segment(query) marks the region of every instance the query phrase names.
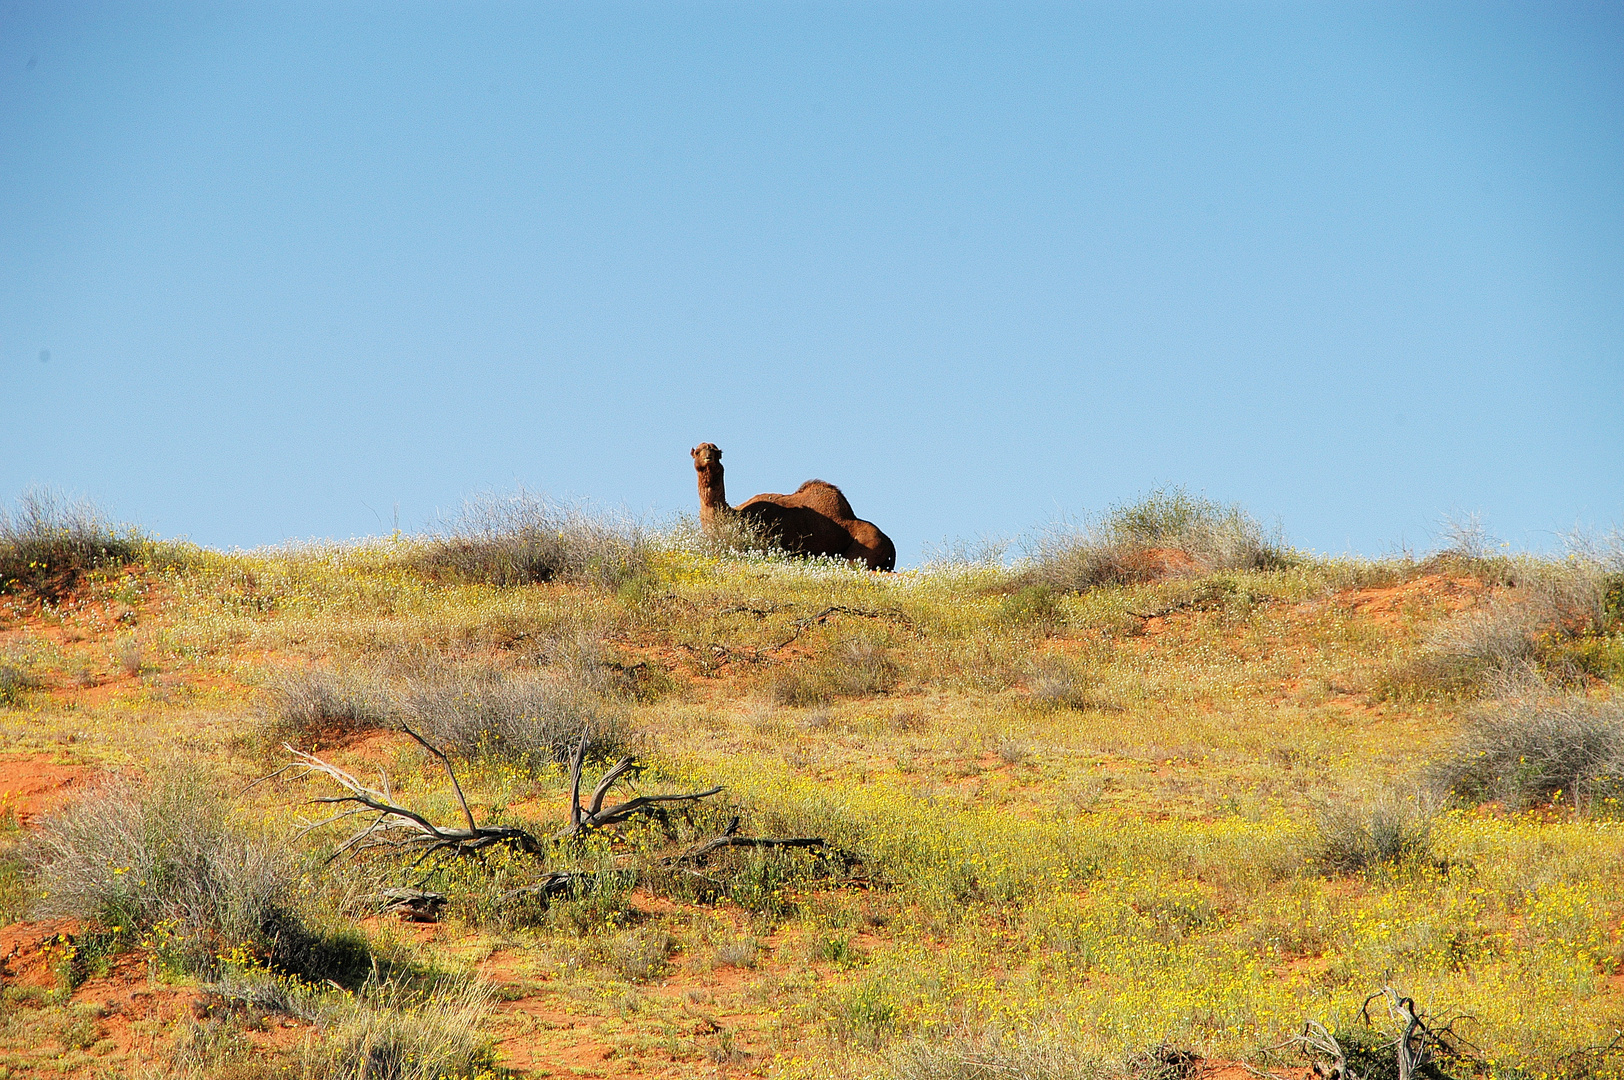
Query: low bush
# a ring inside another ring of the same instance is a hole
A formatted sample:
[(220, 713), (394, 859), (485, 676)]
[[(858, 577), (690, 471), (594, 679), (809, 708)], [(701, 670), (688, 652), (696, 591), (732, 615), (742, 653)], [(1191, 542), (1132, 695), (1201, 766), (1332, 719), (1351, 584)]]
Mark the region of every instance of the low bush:
[(397, 998), (388, 988), (355, 999), (329, 1020), (323, 1047), (305, 1052), (305, 1075), (323, 1080), (466, 1080), (493, 1075), (493, 1046), (485, 1024), (494, 1004), (491, 990), (482, 983), (468, 981), (437, 986), (425, 996)]
[(140, 559), (148, 544), (135, 530), (114, 526), (89, 502), (67, 500), (51, 491), (36, 490), (23, 493), (12, 510), (0, 509), (0, 592), (22, 592), (53, 603), (70, 591), (84, 573), (94, 569), (131, 563)]
[(34, 659), (26, 651), (13, 647), (0, 653), (0, 706), (18, 706), (23, 704), (29, 692), (41, 687), (41, 681), (36, 673)]
[(1621, 649), (1608, 633), (1617, 627), (1609, 605), (1613, 578), (1606, 564), (1575, 556), (1556, 564), (1527, 560), (1504, 569), (1505, 589), (1482, 606), (1454, 615), (1430, 632), (1419, 655), (1384, 676), (1380, 688), (1393, 697), (1421, 697), (1438, 694), (1469, 695), (1531, 663), (1544, 667), (1560, 678), (1589, 675), (1613, 678)]
[(269, 743), (291, 742), (309, 749), (325, 741), (341, 740), (372, 730), (388, 727), (395, 721), (401, 709), (391, 693), (376, 679), (362, 674), (321, 669), (305, 669), (286, 672), (269, 682), (262, 734)]
[(1113, 508), (1099, 520), (1079, 528), (1065, 525), (1054, 526), (1027, 544), (1029, 562), (1020, 577), (1026, 584), (1075, 591), (1101, 584), (1142, 582), (1170, 576), (1228, 570), (1281, 568), (1294, 562), (1295, 556), (1238, 505), (1225, 506), (1177, 487), (1157, 489), (1138, 502)]
[(1367, 808), (1325, 808), (1316, 817), (1316, 842), (1311, 859), (1321, 872), (1331, 875), (1356, 874), (1383, 867), (1393, 868), (1417, 864), (1430, 859), (1432, 850), (1432, 816), (1425, 808), (1389, 799)]
[(160, 958), (188, 971), (210, 969), (220, 954), (245, 947), (280, 970), (313, 977), (355, 981), (369, 968), (359, 942), (333, 942), (305, 927), (295, 912), (302, 866), (292, 849), (253, 834), (234, 818), (228, 799), (196, 775), (172, 773), (145, 785), (126, 780), (110, 781), (46, 821), (32, 841), (30, 853), (38, 891), (39, 914), (80, 918), (110, 929), (128, 943), (143, 937)]
[(494, 669), (457, 668), (418, 684), (405, 700), (401, 714), (428, 740), (464, 758), (496, 757), (535, 767), (568, 760), (585, 731), (589, 757), (605, 757), (615, 752), (625, 741), (620, 716), (594, 695), (570, 682), (533, 675), (509, 675)]
[(1624, 792), (1624, 702), (1595, 700), (1582, 695), (1530, 692), (1480, 708), (1445, 757), (1433, 767), (1433, 777), (1442, 790), (1471, 802), (1497, 801), (1514, 810), (1553, 801), (1558, 795), (1597, 811), (1618, 812)]
[(1028, 665), (1027, 684), (1032, 704), (1045, 709), (1083, 709), (1089, 704), (1089, 692), (1092, 680), (1074, 661), (1059, 655), (1035, 657)]
[(857, 697), (886, 693), (893, 689), (900, 675), (900, 669), (886, 645), (869, 637), (856, 636), (839, 640), (815, 660), (795, 664), (770, 680), (770, 691), (775, 702), (782, 705), (804, 706), (824, 704), (837, 697)]
[(507, 585), (554, 581), (592, 583), (615, 589), (649, 573), (650, 540), (636, 523), (576, 506), (570, 507), (522, 489), (510, 496), (488, 494), (469, 499), (458, 516), (440, 532), (429, 537), (414, 559), (420, 568), (434, 575), (460, 581)]

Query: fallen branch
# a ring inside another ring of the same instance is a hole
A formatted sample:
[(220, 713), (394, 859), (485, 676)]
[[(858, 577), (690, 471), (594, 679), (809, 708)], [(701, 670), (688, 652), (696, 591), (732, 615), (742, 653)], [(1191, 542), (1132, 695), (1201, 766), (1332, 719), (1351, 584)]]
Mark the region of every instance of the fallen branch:
[(587, 738), (584, 731), (572, 758), (570, 824), (554, 835), (555, 840), (571, 839), (591, 830), (621, 823), (640, 813), (656, 813), (663, 810), (663, 804), (698, 800), (720, 793), (723, 789), (720, 785), (698, 792), (675, 794), (639, 796), (607, 808), (603, 805), (612, 786), (628, 774), (634, 774), (641, 769), (630, 757), (623, 758), (604, 774), (592, 794), (589, 806), (583, 808), (580, 793)]
[(852, 608), (842, 605), (831, 605), (812, 616), (797, 620), (790, 636), (768, 651), (779, 651), (795, 641), (806, 629), (822, 623), (835, 614), (841, 614), (874, 619), (891, 619), (907, 625), (913, 625), (911, 619), (901, 611), (874, 611)]
[(420, 850), (419, 863), (438, 852), (449, 851), (455, 855), (469, 854), (496, 845), (508, 846), (532, 855), (540, 855), (545, 846), (526, 830), (513, 826), (479, 826), (475, 821), (448, 757), (412, 729), (403, 726), (404, 731), (443, 763), (450, 779), (468, 827), (464, 828), (439, 827), (420, 814), (395, 802), (386, 776), (380, 771), (381, 790), (369, 788), (349, 773), (317, 757), (283, 744), (295, 760), (272, 776), (294, 769), (296, 780), (314, 773), (326, 776), (344, 790), (345, 794), (313, 798), (312, 803), (351, 807), (320, 822), (306, 823), (300, 833), (354, 817), (374, 815), (370, 823), (350, 837), (329, 858), (329, 862), (352, 849), (357, 852), (379, 847)]

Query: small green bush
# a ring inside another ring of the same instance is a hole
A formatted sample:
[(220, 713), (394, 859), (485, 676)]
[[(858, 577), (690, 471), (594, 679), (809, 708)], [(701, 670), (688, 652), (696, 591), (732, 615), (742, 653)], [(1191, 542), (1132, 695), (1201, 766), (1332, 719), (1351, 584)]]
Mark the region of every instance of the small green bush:
[(127, 564), (140, 560), (149, 545), (135, 530), (110, 525), (99, 510), (88, 502), (72, 501), (47, 490), (25, 491), (11, 511), (0, 507), (0, 592), (22, 592), (52, 603), (66, 595), (86, 571)]
[(1027, 544), (1029, 561), (1021, 576), (1027, 584), (1074, 591), (1106, 583), (1143, 581), (1181, 571), (1164, 557), (1154, 557), (1154, 552), (1176, 552), (1189, 562), (1184, 572), (1204, 573), (1220, 570), (1275, 569), (1295, 564), (1298, 558), (1238, 505), (1227, 506), (1177, 487), (1156, 489), (1137, 502), (1114, 507), (1099, 520), (1081, 527), (1057, 525)]

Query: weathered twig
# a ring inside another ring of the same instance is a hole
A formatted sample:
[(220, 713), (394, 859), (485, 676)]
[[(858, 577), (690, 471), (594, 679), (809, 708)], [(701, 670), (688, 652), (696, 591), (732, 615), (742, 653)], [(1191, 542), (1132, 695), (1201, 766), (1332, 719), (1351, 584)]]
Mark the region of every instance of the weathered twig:
[(843, 614), (874, 619), (892, 619), (911, 626), (911, 621), (907, 615), (900, 611), (874, 611), (852, 608), (842, 605), (831, 605), (812, 616), (797, 620), (789, 637), (773, 647), (768, 651), (780, 651), (795, 641), (806, 629), (822, 623), (835, 614)]
[(1390, 1019), (1398, 1028), (1394, 1046), (1400, 1080), (1412, 1080), (1416, 1073), (1439, 1057), (1458, 1060), (1468, 1056), (1466, 1049), (1469, 1044), (1453, 1030), (1454, 1024), (1465, 1017), (1456, 1017), (1443, 1024), (1434, 1026), (1417, 1008), (1413, 998), (1401, 994), (1391, 986), (1385, 986), (1367, 998), (1361, 1007), (1361, 1016), (1367, 1025), (1372, 1024), (1368, 1006), (1379, 998), (1385, 1001)]
[(730, 847), (744, 847), (756, 849), (823, 848), (827, 844), (823, 838), (810, 837), (790, 838), (766, 838), (723, 835), (699, 844), (680, 855), (668, 860), (669, 865), (703, 866), (717, 850)]

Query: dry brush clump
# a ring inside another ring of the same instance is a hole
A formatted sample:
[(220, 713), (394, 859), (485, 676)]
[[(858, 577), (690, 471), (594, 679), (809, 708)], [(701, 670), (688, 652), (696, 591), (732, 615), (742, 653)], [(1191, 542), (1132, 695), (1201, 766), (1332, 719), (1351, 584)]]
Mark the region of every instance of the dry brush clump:
[(247, 828), (220, 791), (198, 775), (176, 771), (144, 783), (127, 779), (110, 780), (47, 820), (29, 845), (40, 915), (82, 918), (114, 933), (127, 946), (141, 940), (186, 970), (208, 970), (222, 953), (245, 947), (278, 969), (311, 978), (353, 981), (368, 969), (365, 948), (342, 936), (331, 938), (307, 927), (298, 913), (304, 863), (288, 845)]
[(112, 525), (91, 502), (71, 500), (47, 490), (32, 490), (20, 496), (11, 510), (0, 507), (0, 592), (24, 592), (46, 602), (54, 602), (70, 591), (85, 572), (101, 568), (128, 564), (141, 558), (151, 544), (133, 529)]
[(1028, 584), (1074, 591), (1108, 583), (1131, 583), (1224, 570), (1272, 569), (1288, 565), (1295, 559), (1287, 547), (1238, 505), (1224, 505), (1176, 487), (1157, 489), (1138, 502), (1115, 507), (1098, 520), (1080, 527), (1065, 525), (1052, 526), (1027, 544), (1029, 560), (1019, 576)]
[(1310, 859), (1319, 870), (1328, 875), (1358, 874), (1380, 869), (1400, 869), (1421, 864), (1432, 858), (1434, 812), (1430, 808), (1413, 800), (1405, 801), (1388, 797), (1368, 807), (1324, 807), (1316, 815), (1314, 825), (1314, 845)]
[(591, 691), (568, 680), (527, 673), (508, 673), (492, 668), (452, 668), (415, 682), (402, 703), (402, 713), (432, 743), (466, 759), (493, 757), (534, 767), (568, 761), (584, 731), (590, 758), (604, 758), (623, 745), (627, 737), (620, 712)]
[(1496, 801), (1514, 810), (1547, 803), (1560, 797), (1592, 812), (1618, 813), (1624, 794), (1624, 701), (1595, 699), (1582, 694), (1554, 692), (1537, 686), (1521, 694), (1479, 707), (1446, 756), (1433, 766), (1433, 778), (1441, 789), (1461, 799), (1474, 802)]
[(500, 759), (533, 768), (567, 760), (584, 730), (588, 736), (589, 754), (598, 759), (620, 747), (626, 739), (621, 710), (576, 678), (474, 665), (429, 664), (417, 666), (408, 677), (391, 680), (378, 671), (307, 669), (283, 673), (271, 681), (257, 741), (275, 748), (286, 742), (309, 746), (409, 724), (438, 746), (465, 760)]
[(1577, 555), (1558, 562), (1524, 559), (1501, 568), (1504, 587), (1481, 604), (1445, 620), (1424, 638), (1419, 654), (1400, 663), (1381, 680), (1381, 689), (1394, 698), (1470, 694), (1511, 677), (1531, 663), (1559, 679), (1624, 676), (1624, 577), (1609, 563)]
[(511, 495), (485, 494), (468, 499), (460, 513), (438, 532), (426, 538), (420, 550), (408, 560), (430, 574), (455, 580), (500, 585), (514, 585), (555, 581), (598, 584), (614, 589), (648, 573), (651, 548), (648, 532), (634, 521), (577, 505), (571, 506), (522, 489)]

